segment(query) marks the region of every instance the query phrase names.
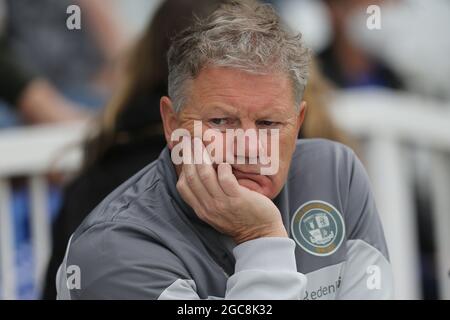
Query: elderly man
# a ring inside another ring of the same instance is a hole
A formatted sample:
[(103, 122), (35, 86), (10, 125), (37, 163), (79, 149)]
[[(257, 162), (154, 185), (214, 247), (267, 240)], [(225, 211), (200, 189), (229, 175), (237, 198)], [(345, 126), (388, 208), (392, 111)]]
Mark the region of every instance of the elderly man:
[[(390, 298), (392, 294), (392, 277), (382, 229), (364, 169), (351, 150), (342, 145), (323, 140), (296, 140), (304, 118), (306, 106), (301, 100), (306, 83), (309, 52), (297, 36), (285, 28), (272, 8), (252, 1), (237, 1), (222, 6), (206, 19), (199, 21), (176, 38), (169, 52), (169, 97), (161, 97), (160, 108), (168, 145), (159, 158), (113, 192), (95, 209), (72, 236), (58, 274), (58, 297), (62, 299), (206, 299), (213, 298), (236, 299), (303, 299)], [(239, 130), (245, 134), (228, 135)]]

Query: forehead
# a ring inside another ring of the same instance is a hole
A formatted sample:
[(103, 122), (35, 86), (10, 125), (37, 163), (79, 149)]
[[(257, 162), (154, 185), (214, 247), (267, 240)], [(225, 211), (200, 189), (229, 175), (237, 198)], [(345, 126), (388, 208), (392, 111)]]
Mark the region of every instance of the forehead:
[(196, 78), (192, 81), (190, 93), (191, 97), (196, 103), (205, 106), (217, 104), (230, 106), (256, 112), (258, 109), (273, 108), (289, 108), (294, 109), (293, 91), (291, 82), (288, 76), (282, 73), (255, 74), (233, 68), (209, 66), (203, 69)]

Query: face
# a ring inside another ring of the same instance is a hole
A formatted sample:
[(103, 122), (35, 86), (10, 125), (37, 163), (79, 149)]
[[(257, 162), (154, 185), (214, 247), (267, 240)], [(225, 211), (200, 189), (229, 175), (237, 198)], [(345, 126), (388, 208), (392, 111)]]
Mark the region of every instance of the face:
[[(172, 102), (168, 97), (162, 97), (160, 106), (166, 138), (171, 149), (175, 145), (171, 140), (172, 131), (181, 127), (187, 130), (194, 136), (194, 122), (201, 121), (203, 132), (208, 129), (216, 130), (225, 139), (227, 129), (239, 129), (246, 130), (251, 129), (258, 133), (260, 129), (265, 129), (269, 132), (273, 129), (277, 129), (279, 138), (275, 142), (270, 136), (262, 141), (261, 135), (257, 134), (258, 143), (249, 143), (248, 139), (243, 143), (244, 152), (237, 150), (237, 142), (230, 151), (227, 139), (223, 154), (234, 153), (234, 157), (249, 157), (254, 154), (252, 148), (258, 145), (266, 149), (267, 155), (272, 156), (274, 148), (273, 143), (278, 143), (279, 148), (278, 157), (278, 170), (273, 175), (261, 175), (260, 169), (261, 163), (251, 164), (249, 160), (244, 164), (232, 164), (234, 174), (241, 185), (266, 196), (272, 199), (280, 192), (286, 180), (298, 133), (304, 118), (306, 106), (304, 102), (299, 106), (295, 105), (291, 81), (286, 75), (277, 73), (262, 75), (257, 75), (235, 69), (223, 67), (207, 67), (202, 70), (189, 86), (186, 103), (178, 114), (173, 111)], [(204, 141), (204, 145), (208, 145), (209, 141)], [(177, 168), (178, 174), (181, 168)]]

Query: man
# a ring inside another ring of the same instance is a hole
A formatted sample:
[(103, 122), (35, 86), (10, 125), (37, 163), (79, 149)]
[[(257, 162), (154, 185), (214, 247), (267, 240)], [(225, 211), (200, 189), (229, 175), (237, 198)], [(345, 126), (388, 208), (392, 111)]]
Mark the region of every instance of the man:
[(169, 52), (169, 97), (161, 97), (160, 108), (168, 145), (159, 158), (113, 192), (93, 211), (72, 236), (57, 277), (58, 299), (281, 299), (390, 298), (392, 294), (392, 278), (382, 229), (364, 170), (352, 152), (344, 146), (323, 140), (295, 140), (305, 115), (306, 105), (301, 101), (306, 82), (309, 53), (298, 37), (285, 28), (272, 8), (252, 1), (236, 1), (222, 6), (206, 19), (200, 21), (176, 37)]

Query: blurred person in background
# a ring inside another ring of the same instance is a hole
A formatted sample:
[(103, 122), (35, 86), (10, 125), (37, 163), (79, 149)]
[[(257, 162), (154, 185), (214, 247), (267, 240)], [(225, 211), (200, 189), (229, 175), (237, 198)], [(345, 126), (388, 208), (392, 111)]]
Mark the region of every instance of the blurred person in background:
[[(8, 127), (24, 124), (37, 124), (87, 120), (92, 116), (87, 107), (100, 107), (104, 95), (111, 91), (114, 76), (112, 66), (116, 65), (122, 49), (122, 42), (116, 22), (109, 13), (109, 6), (104, 7), (104, 1), (77, 1), (82, 11), (81, 30), (68, 30), (66, 22), (69, 16), (65, 10), (75, 1), (29, 1), (25, 0), (9, 1), (0, 0), (0, 90), (0, 127)], [(30, 195), (27, 180), (20, 176), (10, 177), (11, 189), (11, 206), (14, 219), (17, 275), (19, 280), (16, 289), (18, 298), (32, 299), (37, 297), (33, 276), (30, 271), (34, 262), (29, 227), (30, 207)], [(60, 197), (59, 186), (51, 180), (47, 197), (49, 212), (49, 216), (53, 218), (58, 207)]]
[(25, 70), (16, 60), (6, 46), (3, 39), (0, 38), (0, 73), (2, 76), (0, 79), (0, 99), (17, 110), (27, 123), (43, 123), (62, 122), (76, 120), (86, 119), (88, 114), (82, 111), (81, 107), (65, 98), (45, 79)]
[(382, 61), (401, 78), (402, 82), (408, 91), (435, 100), (448, 102), (450, 98), (450, 48), (450, 38), (447, 33), (450, 28), (450, 2), (446, 0), (423, 1), (419, 0), (394, 0), (389, 1), (376, 2), (372, 4), (380, 4), (381, 23), (379, 29), (371, 30), (365, 26), (369, 15), (362, 9), (354, 12), (346, 25), (353, 43), (362, 48), (378, 61)]
[[(334, 35), (331, 45), (319, 54), (323, 72), (338, 86), (342, 88), (367, 87), (368, 86), (406, 90), (436, 99), (449, 100), (450, 66), (448, 62), (450, 43), (448, 35), (450, 6), (448, 1), (440, 1), (425, 2), (418, 0), (381, 1), (361, 0), (324, 0), (328, 8)], [(410, 151), (411, 168), (408, 177), (413, 195), (414, 218), (417, 225), (422, 292), (425, 299), (436, 299), (438, 291), (436, 277), (436, 247), (434, 240), (433, 218), (430, 212), (432, 195), (430, 191), (430, 162), (423, 150), (419, 147), (413, 145)], [(378, 5), (381, 9), (381, 28), (377, 30), (370, 30), (366, 27), (367, 9), (370, 5)], [(396, 92), (384, 91), (384, 94), (395, 96)], [(428, 104), (423, 103), (425, 113)], [(405, 112), (404, 117), (409, 117)], [(383, 91), (379, 91), (382, 96)]]
[[(373, 55), (386, 62), (401, 78), (412, 99), (418, 99), (417, 110), (423, 113), (424, 123), (420, 128), (419, 132), (426, 131), (426, 117), (436, 115), (448, 119), (448, 115), (437, 108), (448, 108), (450, 104), (450, 40), (448, 33), (450, 26), (450, 2), (446, 0), (423, 1), (419, 0), (398, 0), (396, 1), (384, 1), (381, 6), (382, 20), (382, 28), (374, 32), (365, 28), (355, 28), (367, 18), (362, 12), (355, 15), (349, 27), (352, 32), (353, 41)], [(435, 166), (432, 159), (437, 151), (433, 145), (439, 140), (447, 141), (449, 137), (444, 135), (437, 139), (433, 138), (426, 139), (426, 148), (418, 144), (412, 143), (409, 157), (411, 162), (409, 176), (414, 194), (414, 205), (416, 209), (420, 254), (420, 265), (423, 294), (424, 299), (436, 299), (442, 291), (443, 284), (439, 280), (439, 249), (442, 245), (442, 241), (435, 235), (440, 233), (436, 228), (437, 224), (442, 224), (437, 215), (431, 214), (436, 203), (434, 199), (435, 195), (430, 187), (433, 183), (433, 178), (430, 174)], [(409, 114), (405, 112), (403, 117), (408, 118)]]
[(311, 62), (309, 79), (304, 94), (304, 99), (308, 105), (307, 115), (300, 131), (299, 138), (323, 138), (339, 142), (351, 147), (358, 154), (358, 147), (356, 141), (349, 136), (338, 127), (334, 122), (330, 114), (328, 109), (332, 101), (335, 88), (325, 76), (323, 75), (318, 66), (317, 59), (313, 58)]
[(193, 15), (201, 17), (214, 10), (221, 1), (217, 0), (168, 0), (163, 3), (127, 59), (127, 67), (120, 88), (104, 111), (98, 123), (99, 127), (94, 129), (93, 136), (85, 143), (85, 162), (81, 174), (67, 186), (62, 207), (53, 228), (53, 251), (48, 270), (43, 299), (56, 299), (55, 279), (57, 270), (64, 256), (68, 239), (89, 212), (113, 190), (141, 169), (156, 159), (166, 144), (163, 134), (159, 109), (159, 101), (162, 96), (167, 94), (167, 79), (168, 71), (166, 54), (170, 45), (172, 37), (192, 23)]
[[(99, 122), (99, 128), (86, 143), (84, 168), (80, 175), (67, 186), (63, 205), (53, 229), (53, 252), (48, 271), (43, 299), (56, 299), (55, 277), (58, 267), (64, 256), (67, 242), (70, 236), (92, 209), (119, 185), (148, 164), (156, 159), (166, 144), (163, 134), (159, 109), (159, 101), (162, 96), (167, 95), (167, 80), (168, 76), (167, 55), (173, 36), (190, 25), (194, 15), (200, 18), (206, 16), (220, 5), (225, 0), (168, 0), (163, 2), (128, 58), (128, 64), (121, 88), (104, 111)], [(306, 120), (300, 135), (305, 138), (314, 137), (326, 138), (348, 144), (352, 142), (333, 123), (328, 113), (327, 105), (331, 88), (313, 63), (309, 82), (304, 97), (310, 106)]]
[[(293, 26), (303, 30), (309, 30), (311, 34), (306, 34), (310, 44), (318, 44), (319, 60), (321, 69), (342, 91), (343, 96), (348, 93), (345, 89), (372, 88), (375, 98), (378, 94), (382, 104), (384, 98), (390, 99), (417, 93), (425, 97), (449, 101), (450, 67), (449, 59), (450, 39), (448, 35), (449, 25), (450, 3), (445, 0), (426, 2), (418, 0), (378, 1), (326, 0), (321, 1), (309, 0), (278, 0), (277, 4), (284, 15)], [(411, 150), (413, 156), (404, 163), (412, 162), (412, 169), (408, 175), (414, 195), (414, 206), (417, 211), (417, 221), (420, 245), (423, 294), (426, 299), (435, 299), (437, 291), (435, 275), (435, 248), (432, 215), (430, 215), (430, 163), (424, 150)], [(367, 23), (370, 14), (367, 10), (370, 5), (379, 5), (381, 22), (380, 29), (369, 29)], [(425, 101), (421, 101), (425, 115), (427, 111), (434, 112)], [(366, 107), (365, 103), (360, 103), (362, 110)], [(404, 118), (409, 117), (405, 111)], [(402, 89), (401, 91), (388, 89)], [(379, 132), (383, 132), (382, 125)]]
[(400, 78), (383, 62), (371, 55), (366, 51), (354, 42), (349, 34), (351, 20), (354, 16), (355, 12), (361, 12), (365, 13), (368, 6), (373, 5), (381, 4), (381, 0), (323, 0), (328, 8), (333, 36), (329, 46), (319, 53), (320, 66), (323, 73), (337, 86), (343, 88), (374, 86), (384, 87), (394, 89), (403, 89), (403, 84)]
[[(43, 77), (65, 95), (73, 100), (95, 109), (100, 107), (111, 93), (117, 80), (116, 67), (127, 44), (121, 30), (120, 19), (114, 14), (115, 6), (112, 1), (105, 5), (105, 1), (99, 0), (42, 0), (38, 1), (28, 0), (5, 0), (5, 7), (7, 18), (5, 25), (5, 41), (18, 63), (26, 69)], [(70, 5), (78, 5), (80, 9), (80, 29), (69, 30), (66, 23), (70, 16), (67, 10)]]
[[(43, 77), (29, 70), (19, 62), (15, 54), (10, 49), (5, 37), (4, 30), (6, 23), (6, 9), (5, 2), (0, 1), (0, 73), (2, 77), (0, 79), (0, 100), (6, 105), (17, 109), (26, 122), (31, 123), (56, 122), (84, 119), (87, 115), (79, 106), (62, 96), (53, 85), (52, 85)], [(6, 125), (5, 119), (0, 119), (0, 126)], [(4, 115), (0, 113), (0, 118)]]
[[(0, 128), (6, 128), (17, 124), (20, 116), (22, 123), (33, 124), (64, 122), (83, 120), (88, 119), (89, 115), (82, 107), (66, 98), (44, 77), (38, 73), (31, 71), (19, 61), (16, 56), (11, 50), (5, 38), (4, 29), (6, 22), (7, 14), (5, 2), (1, 0), (0, 7)], [(10, 207), (13, 214), (14, 243), (16, 251), (15, 266), (19, 281), (16, 288), (17, 296), (26, 299), (31, 299), (36, 297), (33, 285), (33, 275), (30, 271), (33, 258), (33, 254), (29, 239), (31, 238), (29, 225), (30, 201), (30, 194), (28, 188), (27, 180), (19, 176), (9, 178), (11, 189)], [(59, 192), (53, 185), (49, 187), (48, 199), (48, 207), (51, 214), (55, 213), (58, 206)]]

